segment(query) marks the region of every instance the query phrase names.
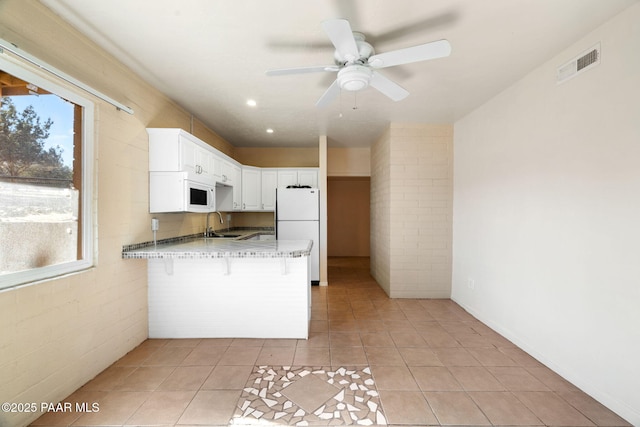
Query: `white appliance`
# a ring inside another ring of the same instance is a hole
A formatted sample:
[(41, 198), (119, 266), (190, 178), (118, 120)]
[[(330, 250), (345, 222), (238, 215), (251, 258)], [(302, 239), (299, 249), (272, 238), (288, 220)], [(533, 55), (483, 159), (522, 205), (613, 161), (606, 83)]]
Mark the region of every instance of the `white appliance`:
[(315, 188), (277, 188), (276, 193), (276, 239), (281, 240), (314, 240), (310, 256), (310, 279), (312, 285), (318, 285), (320, 280), (320, 229), (319, 190)]
[(150, 213), (177, 212), (206, 212), (215, 211), (215, 187), (210, 185), (196, 182), (187, 179), (187, 172), (150, 172), (149, 192), (149, 203)]

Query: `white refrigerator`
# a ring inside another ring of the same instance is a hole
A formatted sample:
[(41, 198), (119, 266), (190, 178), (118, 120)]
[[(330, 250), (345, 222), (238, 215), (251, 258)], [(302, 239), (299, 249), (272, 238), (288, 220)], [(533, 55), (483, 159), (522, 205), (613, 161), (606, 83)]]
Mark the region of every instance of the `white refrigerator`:
[(312, 285), (318, 285), (320, 280), (320, 231), (319, 190), (315, 188), (277, 188), (276, 193), (276, 239), (281, 240), (314, 240), (310, 256), (310, 279)]

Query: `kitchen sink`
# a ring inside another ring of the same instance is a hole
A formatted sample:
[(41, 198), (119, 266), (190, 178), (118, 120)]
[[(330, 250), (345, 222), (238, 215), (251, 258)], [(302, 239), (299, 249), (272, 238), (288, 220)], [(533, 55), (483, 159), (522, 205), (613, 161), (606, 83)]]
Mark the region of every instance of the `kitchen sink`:
[(232, 239), (242, 236), (238, 234), (216, 234), (214, 235), (210, 235), (205, 237), (205, 238), (210, 239), (210, 238), (223, 239)]

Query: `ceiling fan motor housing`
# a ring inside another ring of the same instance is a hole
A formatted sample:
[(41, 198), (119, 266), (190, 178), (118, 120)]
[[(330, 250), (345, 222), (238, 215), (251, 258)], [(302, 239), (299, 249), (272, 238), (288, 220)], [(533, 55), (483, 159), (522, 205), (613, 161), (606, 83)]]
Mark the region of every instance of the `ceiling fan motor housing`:
[(365, 36), (361, 33), (357, 32), (353, 32), (354, 39), (357, 47), (358, 53), (358, 57), (356, 58), (345, 55), (341, 53), (336, 49), (334, 53), (334, 60), (337, 65), (366, 64), (368, 58), (374, 54), (374, 49), (372, 45), (365, 41)]
[(338, 73), (337, 80), (341, 89), (349, 91), (360, 91), (368, 86), (373, 73), (370, 68), (362, 65), (351, 65), (341, 69)]

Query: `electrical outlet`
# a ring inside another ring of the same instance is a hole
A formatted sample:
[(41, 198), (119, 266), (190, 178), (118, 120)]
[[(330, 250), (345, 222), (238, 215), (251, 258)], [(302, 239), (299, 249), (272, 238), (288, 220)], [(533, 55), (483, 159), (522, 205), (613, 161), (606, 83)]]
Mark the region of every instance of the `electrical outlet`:
[(468, 287), (469, 289), (474, 290), (475, 288), (475, 280), (471, 278), (468, 278), (468, 283), (467, 281)]
[(159, 220), (155, 218), (152, 218), (151, 223), (151, 227), (152, 231), (157, 231), (159, 228)]

